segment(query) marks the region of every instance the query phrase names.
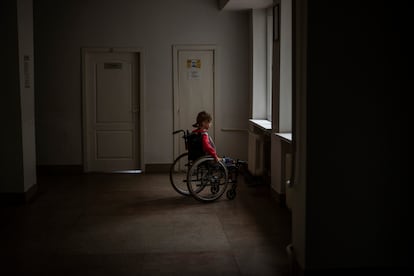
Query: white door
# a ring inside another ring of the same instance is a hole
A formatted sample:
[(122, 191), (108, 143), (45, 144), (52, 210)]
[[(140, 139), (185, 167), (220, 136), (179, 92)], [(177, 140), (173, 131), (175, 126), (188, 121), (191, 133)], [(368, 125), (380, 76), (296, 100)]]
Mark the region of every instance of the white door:
[[(198, 112), (205, 110), (212, 115), (214, 120), (214, 89), (215, 85), (214, 74), (214, 50), (193, 50), (177, 49), (177, 65), (178, 71), (176, 81), (179, 83), (175, 85), (178, 91), (175, 94), (174, 104), (175, 102), (176, 117), (174, 126), (174, 130), (183, 129), (192, 131), (192, 124), (195, 123)], [(184, 144), (181, 138), (176, 144), (174, 152), (176, 156), (185, 151)], [(214, 121), (213, 126), (208, 132), (214, 138)]]
[(140, 168), (139, 159), (139, 62), (139, 54), (126, 52), (87, 52), (85, 58), (84, 106), (85, 140), (85, 171), (108, 172), (122, 170), (135, 170)]

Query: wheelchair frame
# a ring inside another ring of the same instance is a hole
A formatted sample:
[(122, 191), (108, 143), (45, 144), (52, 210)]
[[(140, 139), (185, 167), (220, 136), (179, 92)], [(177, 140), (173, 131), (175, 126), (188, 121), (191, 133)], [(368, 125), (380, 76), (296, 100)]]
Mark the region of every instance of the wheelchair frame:
[[(226, 192), (227, 199), (231, 200), (236, 197), (236, 191), (239, 166), (246, 162), (239, 160), (233, 160), (229, 158), (223, 158), (223, 161), (216, 162), (213, 157), (208, 155), (202, 156), (194, 160), (189, 160), (188, 138), (190, 134), (188, 130), (178, 130), (173, 132), (174, 135), (178, 133), (183, 133), (183, 137), (186, 151), (176, 158), (170, 168), (170, 181), (175, 191), (184, 196), (191, 196), (202, 202), (211, 202), (220, 198)], [(231, 187), (228, 189), (228, 183), (231, 183)]]

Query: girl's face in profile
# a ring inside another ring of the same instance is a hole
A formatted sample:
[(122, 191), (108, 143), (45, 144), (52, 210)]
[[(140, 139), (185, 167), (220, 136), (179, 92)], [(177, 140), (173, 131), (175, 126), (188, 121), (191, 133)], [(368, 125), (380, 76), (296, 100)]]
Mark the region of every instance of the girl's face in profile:
[(203, 121), (202, 124), (202, 128), (206, 129), (210, 129), (209, 128), (211, 125), (211, 121), (205, 120), (207, 121)]

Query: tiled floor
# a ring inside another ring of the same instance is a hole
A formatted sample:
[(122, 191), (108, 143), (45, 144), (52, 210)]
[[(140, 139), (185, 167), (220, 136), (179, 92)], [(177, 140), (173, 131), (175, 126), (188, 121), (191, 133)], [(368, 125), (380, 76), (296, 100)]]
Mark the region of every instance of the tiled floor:
[(225, 195), (213, 203), (201, 203), (192, 198), (177, 194), (170, 185), (168, 174), (143, 174), (137, 175), (115, 174), (89, 174), (91, 175), (39, 177), (40, 194), (33, 203), (23, 206), (0, 207), (0, 275), (166, 275), (288, 275), (288, 261), (285, 248), (290, 242), (290, 214), (288, 210), (280, 207), (272, 198), (268, 187), (263, 185), (249, 186), (240, 175), (235, 200), (228, 200)]

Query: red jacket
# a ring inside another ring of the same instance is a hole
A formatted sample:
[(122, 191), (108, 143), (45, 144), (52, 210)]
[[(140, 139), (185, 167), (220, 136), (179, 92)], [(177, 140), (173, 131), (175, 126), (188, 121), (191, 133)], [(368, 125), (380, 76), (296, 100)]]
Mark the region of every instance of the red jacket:
[(202, 143), (203, 149), (205, 153), (210, 155), (216, 159), (218, 158), (215, 148), (214, 142), (213, 142), (211, 138), (208, 134), (207, 130), (203, 129), (196, 129), (192, 131), (195, 133), (201, 133), (202, 135)]

